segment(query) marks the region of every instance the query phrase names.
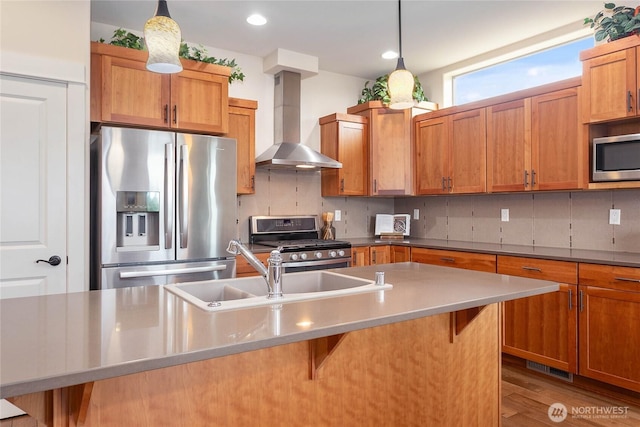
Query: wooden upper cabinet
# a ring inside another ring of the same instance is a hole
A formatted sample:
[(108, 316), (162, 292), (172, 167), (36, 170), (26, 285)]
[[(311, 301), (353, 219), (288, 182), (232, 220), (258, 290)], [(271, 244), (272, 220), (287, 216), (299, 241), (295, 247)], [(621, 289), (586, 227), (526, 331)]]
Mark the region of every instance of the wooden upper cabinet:
[(443, 194), (448, 193), (449, 159), (449, 135), (451, 118), (448, 116), (431, 119), (421, 120), (415, 122), (415, 158), (416, 184), (415, 191), (416, 195), (437, 194)]
[(145, 62), (124, 58), (105, 55), (92, 55), (92, 70), (100, 69), (101, 78), (100, 87), (92, 86), (91, 97), (98, 96), (101, 101), (98, 105), (99, 111), (91, 110), (91, 121), (128, 124), (157, 127), (169, 127), (170, 81), (170, 76), (149, 72), (146, 68)]
[(583, 122), (590, 123), (640, 116), (640, 36), (630, 36), (616, 41), (600, 45), (580, 53), (580, 58), (583, 62), (583, 82), (585, 94), (584, 99)]
[(179, 73), (171, 75), (171, 121), (170, 126), (177, 129), (222, 134), (228, 132), (228, 77), (205, 72), (185, 70)]
[(588, 186), (588, 153), (580, 117), (579, 87), (580, 79), (571, 79), (548, 87), (548, 92), (517, 100), (487, 107), (487, 184), (489, 192), (580, 189)]
[(583, 140), (583, 128), (579, 118), (580, 111), (579, 88), (576, 87), (533, 97), (531, 103), (532, 114), (531, 143), (532, 150), (531, 159), (531, 190), (555, 190), (578, 189), (583, 188), (588, 184), (589, 160), (587, 145)]
[(455, 114), (451, 118), (451, 126), (449, 150), (449, 174), (451, 178), (448, 183), (450, 193), (480, 193), (486, 191), (486, 119), (485, 108)]
[(154, 73), (146, 70), (147, 52), (94, 42), (91, 46), (91, 121), (191, 131), (207, 134), (225, 134), (228, 129), (228, 78), (231, 70), (227, 67), (186, 60), (182, 60), (184, 70), (178, 74), (169, 75)]
[(512, 191), (522, 191), (529, 190), (531, 162), (531, 98), (519, 100), (487, 107), (487, 172), (488, 188), (489, 192)]
[(336, 169), (323, 168), (321, 172), (321, 188), (322, 196), (363, 196), (368, 194), (368, 127), (366, 118), (358, 115), (344, 114), (338, 113), (323, 117), (319, 121), (321, 129), (321, 153), (342, 162), (342, 168)]
[(229, 129), (225, 136), (236, 139), (237, 143), (237, 194), (255, 194), (255, 113), (258, 105), (257, 101), (251, 100), (233, 98), (229, 98)]
[(412, 109), (396, 110), (386, 108), (379, 102), (370, 102), (348, 108), (347, 113), (352, 114), (358, 114), (368, 119), (369, 165), (369, 195), (391, 196), (398, 195), (413, 195), (413, 168), (411, 130)]

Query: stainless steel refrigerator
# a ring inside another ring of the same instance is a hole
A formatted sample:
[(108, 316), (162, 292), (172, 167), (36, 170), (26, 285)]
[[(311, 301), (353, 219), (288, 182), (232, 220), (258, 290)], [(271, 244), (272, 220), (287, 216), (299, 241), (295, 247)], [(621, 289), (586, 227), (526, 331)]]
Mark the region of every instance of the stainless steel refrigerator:
[(133, 129), (103, 126), (91, 146), (91, 248), (92, 252), (91, 289), (114, 288), (227, 278), (235, 276), (235, 258), (226, 252), (228, 242), (236, 236), (236, 139), (150, 130)]

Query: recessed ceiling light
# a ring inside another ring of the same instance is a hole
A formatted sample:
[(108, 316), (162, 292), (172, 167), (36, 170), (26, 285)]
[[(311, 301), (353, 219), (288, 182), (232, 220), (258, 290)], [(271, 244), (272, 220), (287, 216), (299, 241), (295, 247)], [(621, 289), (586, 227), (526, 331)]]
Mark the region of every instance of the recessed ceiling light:
[(266, 24), (267, 20), (266, 18), (261, 15), (257, 14), (253, 14), (246, 19), (248, 23), (252, 25), (259, 26)]
[(398, 58), (398, 53), (394, 51), (386, 51), (381, 55), (383, 59), (394, 59)]

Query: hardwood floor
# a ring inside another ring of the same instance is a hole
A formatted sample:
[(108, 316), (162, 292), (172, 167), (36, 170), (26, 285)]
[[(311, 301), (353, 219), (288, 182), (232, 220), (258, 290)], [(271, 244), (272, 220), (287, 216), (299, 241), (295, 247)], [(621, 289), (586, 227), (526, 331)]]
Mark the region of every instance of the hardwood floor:
[[(566, 383), (529, 372), (521, 368), (503, 364), (502, 381), (502, 427), (559, 426), (567, 427), (572, 426), (640, 426), (640, 407), (618, 400), (593, 393), (576, 387), (569, 383)], [(552, 421), (548, 413), (550, 406), (559, 403), (565, 406), (568, 413), (563, 421)], [(572, 416), (574, 410), (578, 413)]]
[[(640, 407), (629, 403), (600, 395), (576, 387), (569, 383), (563, 382), (530, 372), (522, 368), (508, 364), (503, 364), (502, 379), (502, 427), (511, 427), (561, 426), (565, 427), (584, 426), (596, 427), (625, 426), (640, 426)], [(38, 427), (38, 423), (31, 417), (25, 416), (0, 421), (0, 427)], [(549, 406), (555, 403), (561, 403), (568, 409), (568, 416), (561, 422), (553, 422), (548, 416)], [(583, 412), (582, 418), (571, 415), (573, 409)], [(611, 415), (612, 411), (618, 412), (615, 416)], [(591, 410), (591, 415), (585, 414)]]

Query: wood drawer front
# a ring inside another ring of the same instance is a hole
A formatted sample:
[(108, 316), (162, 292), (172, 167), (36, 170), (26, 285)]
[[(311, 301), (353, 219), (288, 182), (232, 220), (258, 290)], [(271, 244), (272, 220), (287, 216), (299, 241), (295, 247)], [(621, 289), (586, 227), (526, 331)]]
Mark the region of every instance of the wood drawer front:
[(450, 267), (489, 272), (496, 273), (496, 255), (455, 251), (431, 249), (413, 247), (411, 251), (411, 261), (421, 263)]
[(590, 264), (580, 263), (579, 268), (579, 283), (582, 285), (588, 285), (621, 290), (640, 292), (640, 268)]
[(521, 257), (503, 256), (497, 256), (497, 273), (530, 278), (546, 280), (570, 284), (577, 284), (577, 274), (578, 268), (576, 262), (546, 260)]
[[(242, 277), (255, 276), (260, 275), (248, 262), (243, 256), (236, 256), (236, 277)], [(271, 253), (257, 253), (259, 254), (253, 254), (267, 267), (267, 260)]]

